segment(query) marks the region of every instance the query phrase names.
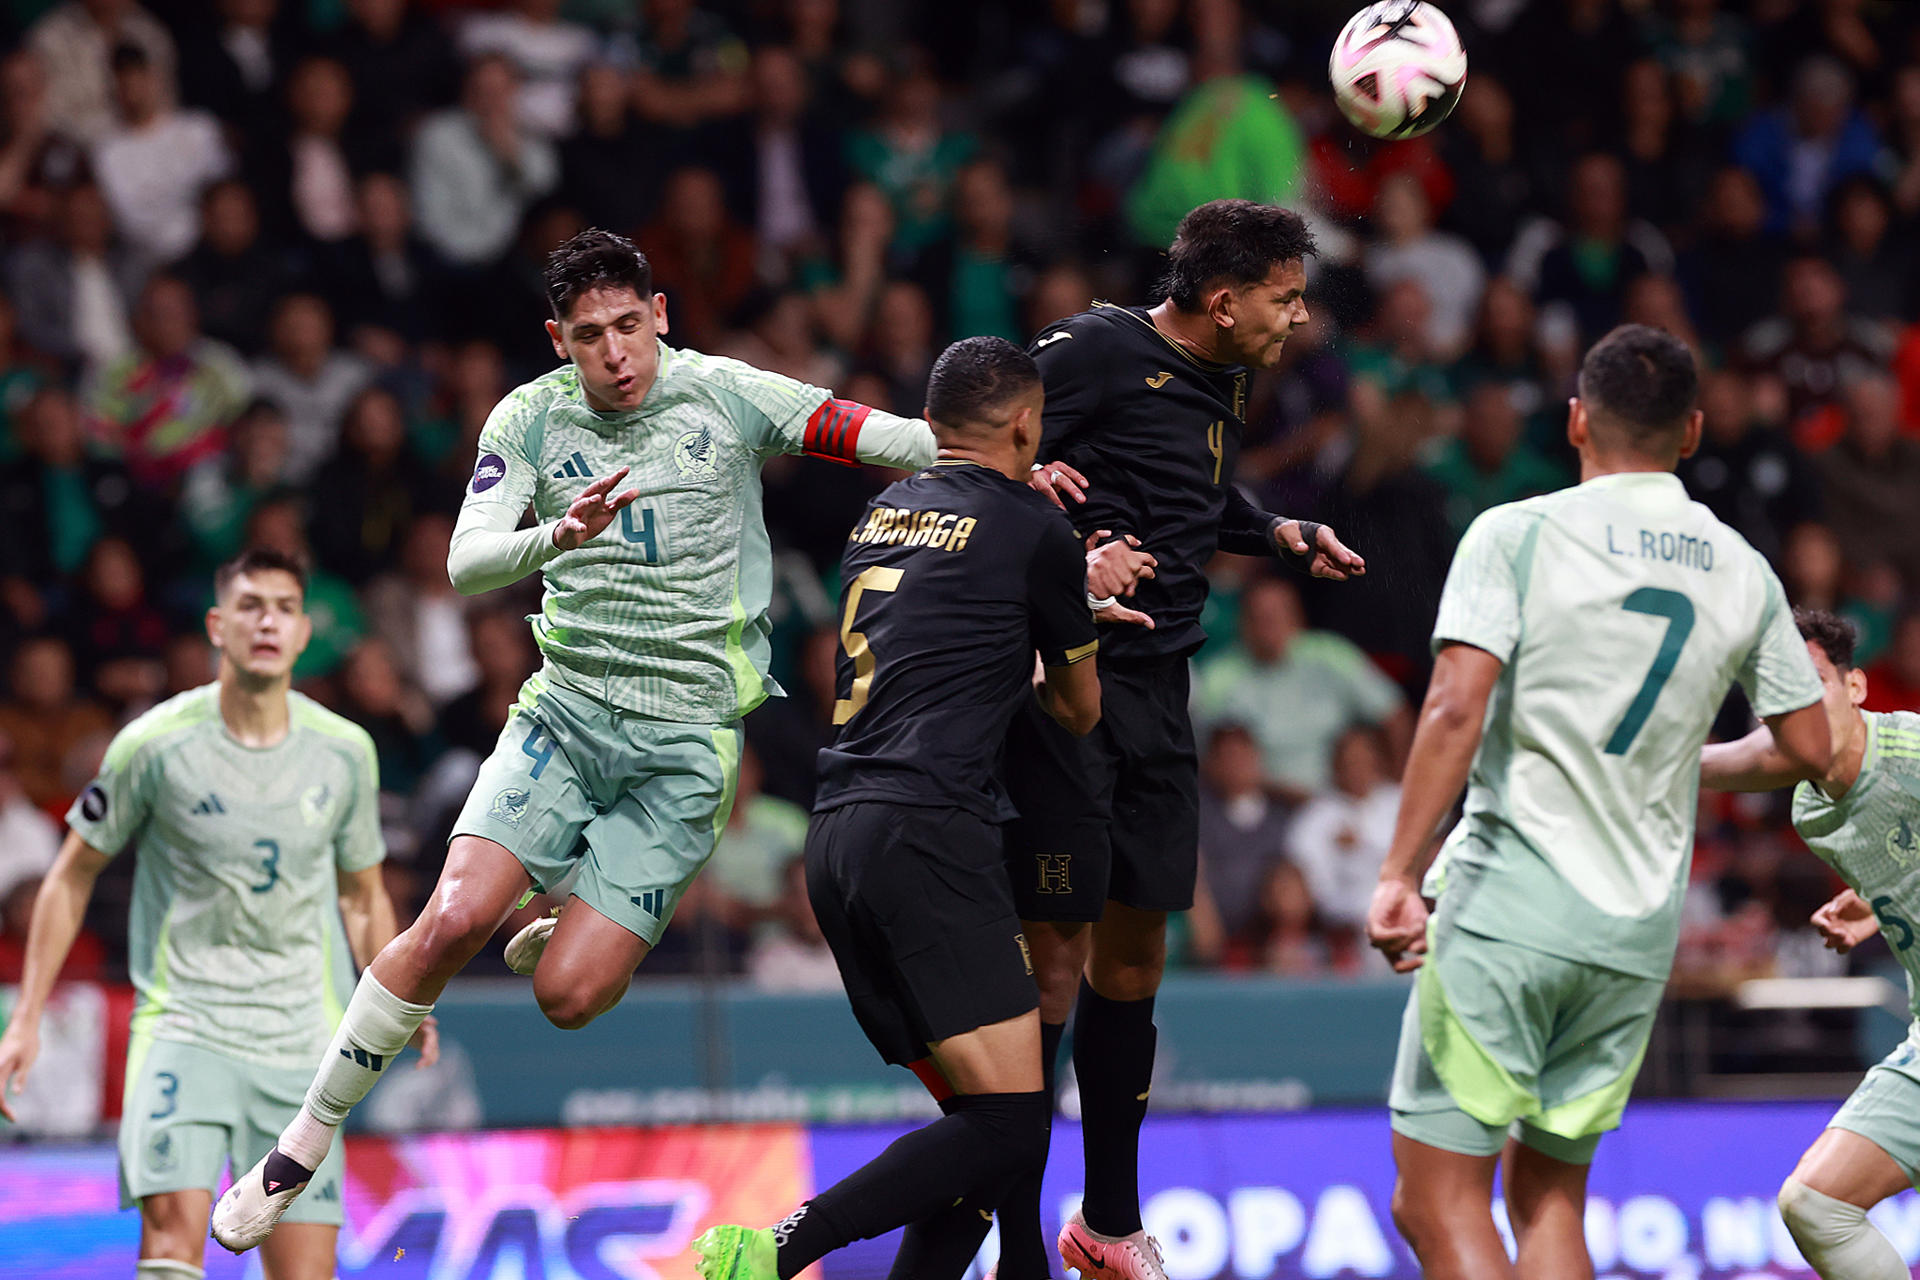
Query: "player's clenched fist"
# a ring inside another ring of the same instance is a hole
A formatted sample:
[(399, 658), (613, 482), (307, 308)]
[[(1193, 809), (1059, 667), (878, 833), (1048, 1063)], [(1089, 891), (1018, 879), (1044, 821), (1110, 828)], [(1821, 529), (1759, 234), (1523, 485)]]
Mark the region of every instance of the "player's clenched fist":
[(628, 475), (630, 468), (622, 467), (618, 471), (597, 480), (585, 488), (555, 525), (552, 536), (554, 545), (562, 550), (576, 549), (606, 529), (619, 511), (639, 497), (638, 487), (610, 497), (612, 488)]
[(1375, 889), (1368, 916), (1368, 933), (1371, 944), (1385, 955), (1397, 972), (1409, 972), (1420, 967), (1427, 947), (1426, 936), (1428, 909), (1417, 886), (1404, 878), (1390, 877), (1381, 880)]

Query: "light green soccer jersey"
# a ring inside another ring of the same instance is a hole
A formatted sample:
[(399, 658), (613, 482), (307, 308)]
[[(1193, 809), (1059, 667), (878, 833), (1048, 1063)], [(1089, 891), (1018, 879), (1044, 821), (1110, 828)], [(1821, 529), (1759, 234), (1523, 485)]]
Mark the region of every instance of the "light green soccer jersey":
[(1629, 974), (1664, 980), (1670, 967), (1695, 828), (1700, 749), (1731, 682), (1738, 679), (1759, 716), (1788, 712), (1817, 702), (1822, 691), (1775, 574), (1741, 537), (1689, 497), (1672, 473), (1617, 474), (1484, 512), (1463, 536), (1443, 591), (1433, 642), (1475, 645), (1503, 661), (1471, 773), (1464, 815), (1444, 846), (1440, 912), (1460, 928)]
[[(545, 564), (545, 598), (533, 630), (545, 658), (544, 676), (613, 706), (657, 720), (722, 725), (742, 716), (776, 690), (768, 675), (772, 557), (763, 515), (759, 468), (771, 456), (803, 452), (811, 419), (829, 452), (855, 407), (832, 401), (830, 392), (732, 360), (660, 345), (657, 379), (637, 411), (605, 415), (586, 406), (574, 366), (564, 366), (516, 389), (496, 407), (481, 433), (477, 468), (464, 499), (466, 507), (501, 503), (516, 514), (531, 502), (540, 522), (556, 520), (591, 480), (630, 466), (622, 487), (641, 491), (610, 528), (580, 549), (561, 553)], [(921, 466), (933, 460), (932, 434), (924, 432), (924, 449), (898, 462)]]
[(338, 907), (337, 871), (364, 869), (383, 860), (375, 751), (365, 730), (294, 693), (288, 738), (268, 749), (249, 748), (230, 736), (219, 713), (217, 684), (180, 693), (133, 721), (114, 738), (99, 774), (66, 815), (71, 828), (88, 844), (110, 855), (138, 845), (131, 911), (129, 964), (137, 993), (133, 1034), (189, 1043), (269, 1067), (308, 1067), (326, 1046), (354, 983), (353, 968)]
[(1865, 713), (1868, 740), (1858, 777), (1846, 793), (1836, 800), (1811, 783), (1801, 782), (1793, 796), (1792, 823), (1807, 845), (1872, 906), (1888, 944), (1908, 974), (1909, 996), (1916, 1020), (1920, 1020), (1920, 951), (1914, 929), (1920, 928), (1920, 716), (1909, 712)]

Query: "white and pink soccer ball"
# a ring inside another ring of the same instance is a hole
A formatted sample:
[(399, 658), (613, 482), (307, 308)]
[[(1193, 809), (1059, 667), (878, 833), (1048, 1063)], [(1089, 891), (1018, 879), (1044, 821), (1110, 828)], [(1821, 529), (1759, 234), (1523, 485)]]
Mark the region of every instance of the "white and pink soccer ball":
[(1467, 59), (1457, 32), (1445, 14), (1424, 0), (1378, 0), (1354, 15), (1337, 36), (1329, 61), (1329, 74), (1335, 98), (1343, 114), (1361, 131), (1385, 139), (1410, 138), (1427, 132), (1443, 121), (1458, 103), (1466, 79)]

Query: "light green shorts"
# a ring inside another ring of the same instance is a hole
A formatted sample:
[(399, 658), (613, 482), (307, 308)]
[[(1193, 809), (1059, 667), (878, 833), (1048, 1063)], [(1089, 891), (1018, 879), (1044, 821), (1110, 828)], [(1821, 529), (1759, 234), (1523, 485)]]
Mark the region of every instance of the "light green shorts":
[[(155, 1194), (195, 1189), (218, 1190), (223, 1170), (231, 1163), (234, 1176), (240, 1176), (265, 1155), (301, 1106), (313, 1075), (312, 1068), (276, 1069), (250, 1064), (207, 1048), (135, 1034), (130, 1046), (118, 1146), (122, 1208)], [(343, 1144), (335, 1142), (306, 1191), (287, 1210), (285, 1221), (339, 1225), (342, 1221)]]
[(1828, 1127), (1850, 1131), (1876, 1144), (1896, 1162), (1914, 1185), (1920, 1186), (1920, 1068), (1913, 1040), (1907, 1040), (1871, 1069), (1831, 1120)]
[(1589, 1164), (1603, 1132), (1617, 1127), (1647, 1045), (1664, 985), (1438, 924), (1429, 931), (1429, 950), (1406, 1009), (1389, 1099), (1393, 1130), (1422, 1143), (1465, 1155), (1493, 1155), (1511, 1136), (1561, 1162)]
[(617, 711), (598, 700), (551, 684), (539, 673), (527, 681), (460, 814), (452, 834), (472, 834), (495, 841), (514, 853), (538, 888), (552, 891), (577, 872), (571, 892), (651, 945), (657, 942), (685, 889), (711, 855), (735, 799), (742, 734), (738, 724), (714, 726), (657, 721)]

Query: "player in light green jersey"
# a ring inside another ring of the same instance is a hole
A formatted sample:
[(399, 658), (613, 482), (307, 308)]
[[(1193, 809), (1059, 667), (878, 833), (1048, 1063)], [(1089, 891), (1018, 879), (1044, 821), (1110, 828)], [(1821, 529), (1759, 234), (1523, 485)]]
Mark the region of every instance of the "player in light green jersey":
[[(69, 833), (34, 905), (19, 1003), (0, 1041), (0, 1113), (38, 1056), (38, 1022), (101, 871), (123, 849), (137, 844), (128, 959), (138, 998), (132, 1018), (119, 1147), (123, 1205), (139, 1204), (142, 1236), (135, 1274), (145, 1280), (199, 1280), (213, 1193), (230, 1161), (237, 1174), (260, 1158), (301, 1104), (313, 1057), (333, 1035), (352, 985), (354, 962), (365, 966), (397, 932), (393, 909), (382, 883), (376, 756), (366, 731), (290, 690), (292, 667), (310, 637), (302, 566), (274, 553), (253, 550), (220, 570), (206, 629), (219, 654), (217, 680), (166, 701), (129, 724), (112, 741), (99, 774), (68, 812)], [(341, 1161), (335, 1157), (316, 1173), (316, 1190), (262, 1257), (268, 1280), (326, 1280), (333, 1275), (341, 1207)], [(436, 1054), (430, 1022), (414, 1034), (428, 1061)]]
[[(667, 311), (645, 258), (623, 237), (589, 230), (560, 246), (548, 261), (549, 337), (565, 365), (509, 393), (488, 418), (451, 547), (449, 574), (463, 592), (490, 590), (542, 569), (546, 596), (533, 624), (544, 665), (527, 683), (457, 822), (443, 872), (419, 919), (378, 957), (357, 986), (336, 1039), (323, 1053), (304, 1107), (270, 1154), (222, 1197), (213, 1214), (214, 1237), (236, 1252), (258, 1244), (312, 1176), (339, 1126), (452, 977), (482, 947), (528, 890), (572, 888), (565, 912), (514, 959), (533, 964), (535, 998), (556, 1026), (578, 1028), (617, 1003), (725, 826), (734, 795), (744, 715), (776, 689), (767, 677), (771, 554), (763, 519), (759, 467), (774, 454), (806, 452), (840, 461), (917, 468), (935, 459), (934, 437), (924, 420), (899, 418), (738, 362), (666, 347)], [(516, 529), (530, 502), (538, 523)]]
[[(1465, 533), (1446, 582), (1435, 626), (1436, 665), (1412, 748), (1397, 825), (1369, 917), (1370, 938), (1403, 970), (1420, 970), (1407, 1010), (1389, 1099), (1398, 1178), (1393, 1214), (1430, 1280), (1576, 1280), (1593, 1275), (1582, 1231), (1587, 1171), (1600, 1135), (1619, 1123), (1673, 956), (1693, 839), (1700, 746), (1734, 679), (1806, 777), (1825, 769), (1829, 750), (1819, 685), (1771, 568), (1741, 537), (1688, 497), (1672, 469), (1700, 438), (1696, 367), (1685, 345), (1662, 331), (1628, 325), (1606, 336), (1584, 359), (1567, 432), (1583, 463), (1579, 486), (1486, 511)], [(1438, 899), (1430, 919), (1419, 872), (1464, 783), (1466, 808), (1425, 891)], [(1519, 1249), (1515, 1270), (1490, 1214), (1491, 1184), (1504, 1152), (1506, 1204)]]
[[(1898, 1251), (1866, 1218), (1868, 1208), (1920, 1181), (1920, 958), (1914, 923), (1920, 920), (1920, 714), (1864, 712), (1866, 677), (1854, 664), (1855, 635), (1850, 624), (1829, 612), (1801, 612), (1795, 617), (1820, 679), (1833, 745), (1832, 761), (1822, 776), (1798, 784), (1791, 809), (1795, 828), (1812, 850), (1850, 886), (1812, 917), (1830, 947), (1845, 952), (1879, 931), (1908, 975), (1909, 999), (1916, 1019), (1905, 1040), (1871, 1071), (1799, 1161), (1779, 1193), (1780, 1210), (1802, 1253), (1823, 1280), (1907, 1280), (1910, 1273)], [(1759, 791), (1793, 784), (1799, 776), (1763, 731), (1736, 742), (1706, 746), (1701, 757), (1702, 785), (1722, 790)]]

